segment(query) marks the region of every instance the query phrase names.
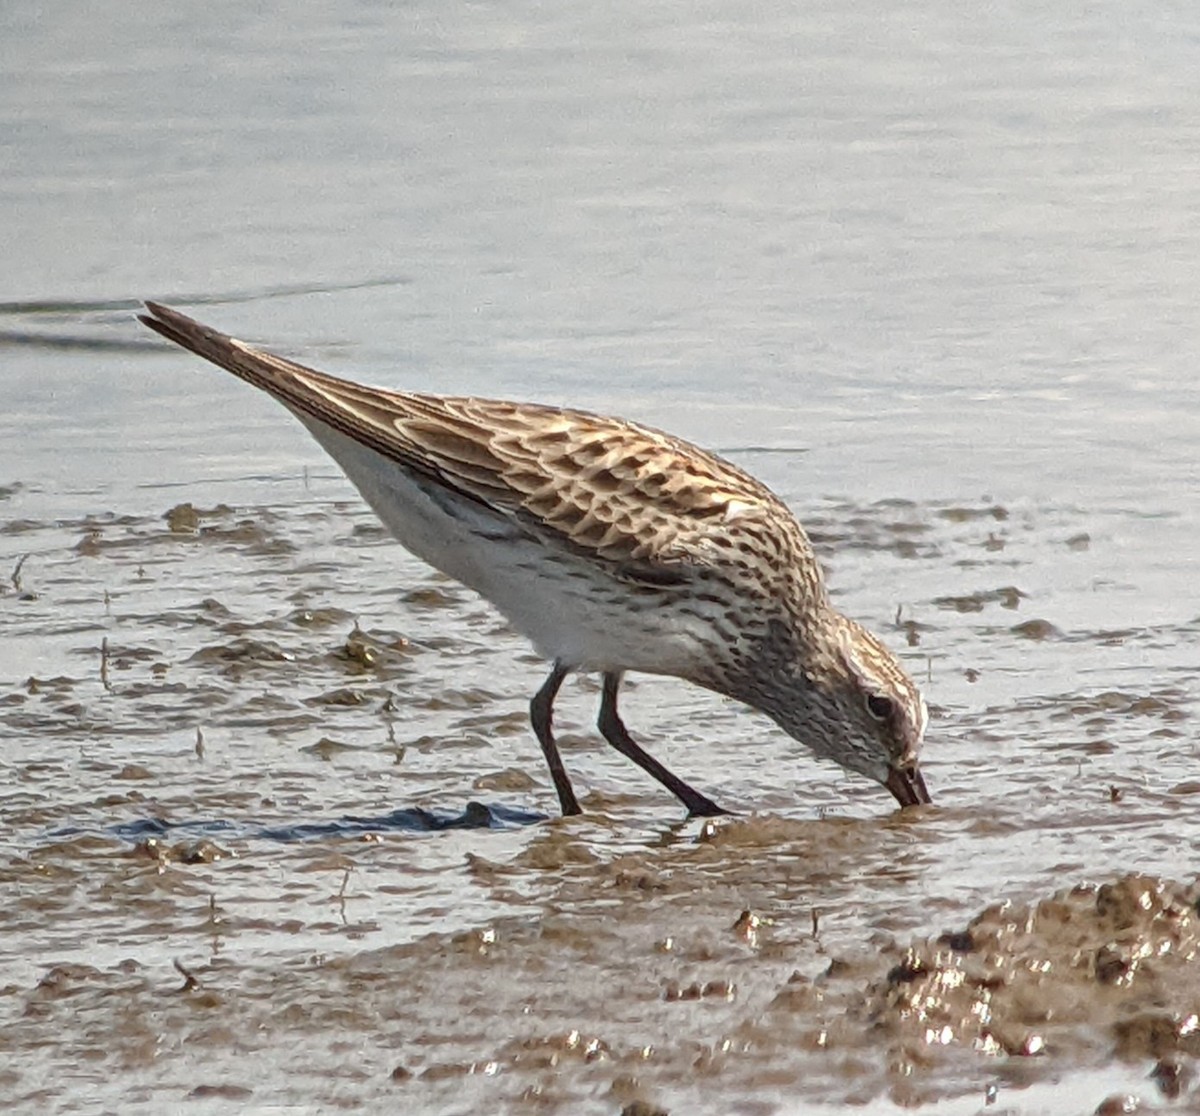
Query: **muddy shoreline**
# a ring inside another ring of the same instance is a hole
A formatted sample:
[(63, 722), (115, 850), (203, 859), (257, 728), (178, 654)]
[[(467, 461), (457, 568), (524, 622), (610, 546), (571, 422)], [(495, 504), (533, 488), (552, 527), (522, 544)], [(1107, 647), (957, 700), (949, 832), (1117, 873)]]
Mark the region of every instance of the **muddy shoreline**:
[[(897, 812), (873, 789), (799, 755), (765, 720), (669, 680), (633, 680), (627, 714), (656, 753), (739, 810), (718, 822), (685, 821), (668, 797), (609, 752), (593, 733), (595, 682), (579, 680), (562, 715), (564, 754), (583, 792), (584, 817), (557, 820), (526, 714), (543, 667), (483, 604), (403, 555), (358, 504), (300, 500), (292, 506), (173, 505), (160, 515), (108, 515), (50, 522), (12, 517), (2, 532), (15, 568), (3, 595), (6, 673), (0, 695), (8, 776), (0, 944), (0, 1094), (17, 1111), (130, 1111), (394, 1108), (448, 1114), (466, 1111), (780, 1113), (833, 1111), (844, 1105), (934, 1113), (1098, 1110), (1136, 1094), (1142, 1108), (1195, 1106), (1196, 894), (1180, 856), (1196, 831), (1187, 689), (1157, 667), (1191, 637), (1179, 627), (1122, 631), (1035, 623), (1041, 597), (1020, 572), (1049, 548), (1087, 573), (1083, 514), (997, 511), (998, 505), (826, 504), (805, 515), (836, 580), (911, 661), (935, 700), (927, 762), (935, 806)], [(878, 570), (907, 572), (905, 607), (871, 603)], [(959, 559), (960, 589), (925, 594), (925, 575)], [(1053, 663), (1065, 654), (1097, 680), (1072, 686)], [(1104, 664), (1137, 654), (1146, 665), (1138, 677)], [(1014, 695), (1014, 662), (1037, 680)]]

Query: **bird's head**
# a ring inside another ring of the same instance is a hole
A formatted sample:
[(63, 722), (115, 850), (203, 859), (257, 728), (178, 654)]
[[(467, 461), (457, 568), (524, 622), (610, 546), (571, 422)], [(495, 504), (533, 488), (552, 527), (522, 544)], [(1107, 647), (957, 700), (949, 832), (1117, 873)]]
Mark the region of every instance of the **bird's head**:
[(902, 807), (932, 802), (917, 761), (928, 717), (923, 697), (894, 654), (883, 643), (857, 623), (833, 612), (823, 635), (790, 670), (792, 698), (766, 709), (783, 728), (820, 756), (884, 785)]

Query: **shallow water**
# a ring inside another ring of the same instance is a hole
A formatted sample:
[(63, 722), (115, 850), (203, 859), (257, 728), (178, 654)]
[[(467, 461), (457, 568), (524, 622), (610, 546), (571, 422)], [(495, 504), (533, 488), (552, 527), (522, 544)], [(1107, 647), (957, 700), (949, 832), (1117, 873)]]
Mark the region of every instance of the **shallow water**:
[[(1187, 7), (1094, 6), (1086, 14), (903, 6), (877, 18), (838, 9), (695, 10), (383, 7), (343, 2), (313, 16), (229, 8), (205, 23), (161, 9), (0, 13), (6, 265), (0, 274), (0, 789), (0, 1096), (14, 1111), (401, 1111), (690, 1112), (1087, 1112), (1135, 1093), (1144, 1108), (1195, 1110), (1197, 693), (1200, 676), (1195, 266), (1198, 250), (1196, 19)], [(179, 301), (204, 319), (333, 371), (391, 385), (567, 402), (641, 418), (718, 449), (772, 484), (811, 530), (840, 606), (900, 649), (932, 704), (924, 765), (936, 805), (898, 814), (882, 791), (815, 762), (758, 715), (668, 679), (631, 679), (623, 709), (632, 731), (670, 768), (738, 813), (713, 824), (695, 821), (594, 734), (595, 680), (572, 680), (561, 700), (564, 754), (587, 814), (563, 822), (526, 717), (546, 669), (483, 603), (404, 554), (286, 413), (221, 373), (159, 346), (131, 321), (137, 296)]]

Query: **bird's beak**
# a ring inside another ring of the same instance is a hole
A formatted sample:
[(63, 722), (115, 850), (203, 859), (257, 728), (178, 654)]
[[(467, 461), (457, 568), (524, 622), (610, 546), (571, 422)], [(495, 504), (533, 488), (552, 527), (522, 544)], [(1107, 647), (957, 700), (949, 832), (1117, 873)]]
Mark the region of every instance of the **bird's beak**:
[(885, 785), (897, 801), (901, 807), (917, 805), (931, 804), (932, 800), (918, 766), (914, 763), (907, 767), (891, 767)]

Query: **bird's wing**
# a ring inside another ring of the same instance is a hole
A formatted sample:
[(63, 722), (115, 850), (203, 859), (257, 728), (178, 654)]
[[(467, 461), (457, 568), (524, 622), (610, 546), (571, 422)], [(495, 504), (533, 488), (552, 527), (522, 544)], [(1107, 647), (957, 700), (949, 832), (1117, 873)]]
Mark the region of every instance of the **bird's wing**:
[[(808, 545), (789, 511), (765, 486), (729, 462), (672, 436), (637, 424), (568, 409), (471, 397), (453, 397), (381, 390), (340, 379), (245, 344), (158, 303), (148, 302), (140, 320), (158, 333), (271, 394), (295, 412), (316, 419), (420, 476), (507, 518), (532, 535), (582, 553), (633, 579), (665, 583), (686, 579), (695, 567), (721, 563), (736, 536), (753, 532), (757, 550), (778, 548), (780, 562), (788, 562), (787, 545)], [(795, 527), (799, 540), (771, 537), (781, 523)]]

